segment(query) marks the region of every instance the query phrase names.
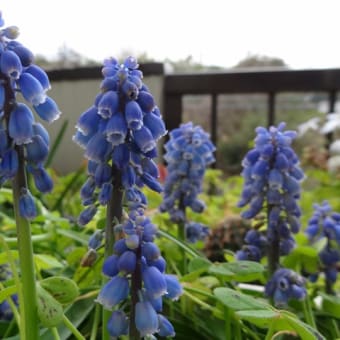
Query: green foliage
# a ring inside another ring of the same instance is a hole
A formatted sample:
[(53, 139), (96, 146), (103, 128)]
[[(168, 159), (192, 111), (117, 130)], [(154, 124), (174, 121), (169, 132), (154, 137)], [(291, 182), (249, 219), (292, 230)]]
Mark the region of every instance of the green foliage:
[[(225, 262), (210, 262), (204, 252), (206, 244), (202, 242), (193, 245), (182, 241), (178, 236), (178, 227), (171, 222), (168, 215), (157, 211), (162, 198), (149, 190), (145, 190), (149, 203), (148, 215), (159, 228), (157, 243), (168, 263), (167, 272), (179, 275), (185, 291), (178, 305), (166, 300), (164, 308), (176, 330), (176, 339), (211, 339), (222, 340), (227, 338), (244, 339), (285, 339), (292, 334), (303, 339), (329, 339), (339, 337), (340, 305), (339, 297), (324, 294), (324, 280), (321, 276), (316, 283), (307, 282), (309, 297), (308, 309), (299, 302), (291, 303), (286, 310), (275, 309), (262, 293), (267, 276), (266, 263), (235, 262), (233, 250), (223, 249)], [(86, 228), (79, 228), (76, 221), (81, 208), (78, 192), (85, 175), (83, 166), (76, 172), (60, 178), (51, 171), (55, 181), (55, 190), (53, 194), (47, 195), (37, 203), (40, 214), (31, 224), (35, 255), (34, 260), (38, 279), (39, 315), (43, 327), (40, 332), (40, 339), (51, 339), (56, 331), (63, 340), (76, 338), (76, 329), (87, 339), (92, 334), (100, 334), (100, 326), (95, 300), (102, 282), (101, 268), (103, 259), (103, 248), (98, 249), (96, 261), (89, 267), (82, 266), (83, 259), (87, 252), (88, 239), (94, 230), (103, 228), (105, 218), (104, 209), (100, 208), (96, 217)], [(226, 219), (240, 215), (240, 210), (237, 205), (243, 182), (241, 176), (231, 176), (226, 179), (220, 170), (208, 170), (201, 197), (208, 206), (203, 214), (187, 213), (189, 219), (204, 223), (215, 229), (224, 224)], [(18, 253), (11, 191), (3, 187), (0, 192), (0, 215), (2, 238), (0, 245), (0, 265), (9, 264), (14, 276), (0, 285), (0, 303), (17, 292), (19, 277), (17, 270)], [(313, 210), (312, 204), (321, 202), (326, 199), (331, 203), (335, 211), (340, 211), (340, 179), (322, 170), (308, 169), (301, 199), (302, 212), (302, 229), (305, 228)], [(283, 259), (283, 265), (303, 273), (311, 273), (317, 270), (319, 263), (318, 253), (326, 241), (322, 239), (311, 245), (301, 231), (296, 237), (297, 245), (293, 252)], [(14, 322), (0, 322), (0, 334), (14, 337), (18, 330)], [(334, 288), (337, 292), (340, 287), (338, 282)], [(183, 268), (183, 259), (188, 263)], [(316, 323), (313, 327), (312, 318)]]

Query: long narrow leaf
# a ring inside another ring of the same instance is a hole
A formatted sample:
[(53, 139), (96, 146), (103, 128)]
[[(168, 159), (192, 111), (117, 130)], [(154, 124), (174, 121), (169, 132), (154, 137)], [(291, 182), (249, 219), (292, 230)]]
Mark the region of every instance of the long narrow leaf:
[(68, 124), (68, 120), (65, 120), (62, 125), (52, 146), (50, 150), (48, 158), (45, 164), (45, 167), (48, 168), (52, 162), (55, 154), (62, 140), (67, 128)]

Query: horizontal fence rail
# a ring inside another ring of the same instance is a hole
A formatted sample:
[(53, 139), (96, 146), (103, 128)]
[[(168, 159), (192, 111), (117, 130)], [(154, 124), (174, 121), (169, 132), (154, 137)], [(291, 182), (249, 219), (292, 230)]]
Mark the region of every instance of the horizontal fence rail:
[(267, 94), (267, 126), (275, 124), (275, 115), (276, 107), (275, 98), (278, 93), (291, 92), (324, 92), (328, 93), (328, 112), (334, 112), (337, 94), (340, 89), (340, 69), (322, 69), (320, 70), (276, 70), (254, 71), (235, 71), (220, 73), (178, 74), (165, 75), (164, 80), (164, 104), (163, 108), (164, 118), (169, 131), (179, 126), (182, 121), (183, 111), (182, 99), (184, 95), (210, 95), (212, 99), (210, 120), (211, 128), (211, 139), (216, 145), (217, 141), (217, 131), (218, 121), (217, 117), (218, 95), (223, 94)]

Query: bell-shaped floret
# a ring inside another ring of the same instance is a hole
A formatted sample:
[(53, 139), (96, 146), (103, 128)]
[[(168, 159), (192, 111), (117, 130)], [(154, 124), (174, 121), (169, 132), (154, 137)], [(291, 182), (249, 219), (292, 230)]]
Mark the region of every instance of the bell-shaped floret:
[(164, 277), (166, 282), (167, 288), (167, 292), (165, 296), (170, 299), (173, 300), (177, 300), (183, 293), (183, 289), (181, 285), (178, 280), (178, 278), (174, 275), (169, 274), (165, 274)]
[(18, 170), (19, 163), (18, 159), (18, 155), (15, 149), (7, 149), (9, 150), (5, 151), (0, 162), (0, 173), (1, 181), (4, 181), (8, 179), (13, 178), (16, 174)]
[(152, 305), (149, 301), (141, 301), (143, 302), (138, 302), (135, 307), (135, 321), (136, 327), (140, 333), (142, 337), (156, 333), (159, 329), (159, 323), (158, 316)]
[(160, 314), (158, 314), (159, 324), (159, 329), (158, 334), (162, 337), (175, 337), (176, 334), (175, 333), (173, 325), (171, 324), (167, 318)]
[(32, 137), (32, 141), (30, 143), (26, 144), (26, 158), (28, 162), (33, 163), (38, 165), (39, 164), (44, 162), (47, 158), (49, 149), (42, 137), (38, 135), (36, 135)]
[(127, 278), (118, 275), (115, 276), (103, 286), (96, 300), (99, 303), (106, 309), (110, 310), (119, 303), (127, 298), (129, 291), (129, 282)]
[(108, 204), (108, 203), (111, 198), (113, 189), (113, 185), (110, 183), (103, 183), (103, 184), (100, 191), (98, 195), (98, 200), (101, 205), (105, 205)]
[(99, 163), (105, 162), (107, 159), (112, 149), (112, 147), (103, 134), (99, 132), (97, 132), (88, 142), (86, 146), (86, 150), (85, 155), (89, 160), (95, 161)]
[(45, 91), (48, 91), (51, 87), (47, 73), (41, 68), (39, 66), (35, 65), (30, 65), (25, 69), (25, 73), (29, 73), (39, 81)]
[(53, 187), (53, 182), (51, 178), (47, 172), (43, 167), (40, 166), (36, 168), (29, 168), (29, 171), (32, 173), (35, 185), (38, 190), (42, 193), (47, 193), (51, 191)]
[(22, 217), (30, 220), (35, 218), (37, 215), (36, 207), (35, 204), (34, 199), (30, 192), (25, 188), (23, 188), (20, 193), (19, 204), (19, 210), (20, 214)]
[(31, 142), (33, 135), (33, 128), (34, 118), (32, 113), (28, 106), (22, 103), (18, 103), (14, 108), (10, 114), (8, 130), (9, 132), (9, 136), (13, 139), (14, 143), (18, 145), (25, 144)]
[(6, 50), (1, 53), (0, 60), (0, 66), (1, 72), (12, 79), (18, 80), (20, 76), (22, 71), (22, 65), (20, 59), (17, 55), (17, 54), (10, 50)]
[(109, 118), (114, 114), (117, 112), (119, 104), (119, 99), (118, 94), (114, 91), (108, 91), (104, 93), (99, 101), (98, 106), (98, 113), (101, 117), (105, 119)]
[(156, 267), (152, 266), (150, 266), (145, 269), (142, 274), (142, 278), (144, 283), (144, 286), (149, 295), (155, 298), (159, 297), (167, 293), (167, 284), (164, 276)]
[(111, 182), (112, 178), (112, 170), (111, 166), (106, 163), (99, 163), (96, 169), (94, 178), (97, 187), (101, 188), (104, 183), (108, 183)]
[(143, 126), (138, 130), (134, 131), (133, 132), (133, 137), (135, 142), (139, 148), (143, 153), (146, 153), (150, 151), (154, 148), (156, 147), (156, 143), (149, 129)]
[(149, 92), (145, 91), (140, 91), (138, 97), (137, 101), (143, 112), (148, 113), (152, 112), (155, 106), (154, 98), (153, 97)]
[(132, 100), (126, 104), (125, 109), (125, 117), (128, 128), (132, 130), (137, 130), (141, 128), (143, 124), (143, 113), (139, 105), (136, 101)]
[(82, 226), (83, 226), (89, 223), (93, 218), (97, 211), (97, 207), (94, 205), (89, 205), (86, 209), (82, 211), (78, 218), (78, 224)]
[(130, 274), (133, 273), (136, 267), (136, 263), (137, 259), (136, 257), (136, 253), (132, 251), (125, 251), (119, 258), (118, 263), (118, 267), (119, 271), (121, 271), (126, 274)]
[(113, 312), (109, 320), (108, 319), (107, 328), (109, 333), (111, 337), (117, 338), (123, 335), (127, 335), (128, 333), (128, 320), (124, 312), (119, 310)]
[(46, 96), (46, 100), (44, 102), (34, 106), (35, 111), (36, 111), (40, 118), (49, 123), (50, 123), (56, 120), (60, 117), (61, 113), (56, 103), (52, 98)]
[(8, 49), (14, 52), (19, 58), (22, 65), (22, 66), (26, 67), (30, 65), (34, 60), (34, 56), (32, 52), (27, 48), (18, 42), (16, 41), (10, 41), (7, 45)]
[(102, 269), (102, 273), (107, 276), (110, 277), (112, 277), (118, 274), (119, 270), (118, 268), (118, 264), (119, 256), (115, 254), (112, 255), (107, 257), (104, 261)]
[(149, 129), (154, 139), (157, 140), (162, 137), (167, 133), (167, 131), (165, 127), (165, 124), (162, 118), (156, 115), (151, 112), (151, 113), (145, 115), (143, 121), (144, 125)]
[(124, 143), (127, 133), (128, 130), (125, 119), (122, 113), (120, 112), (116, 112), (118, 113), (113, 114), (109, 120), (106, 126), (105, 133), (107, 141), (108, 141), (114, 146)]
[(29, 103), (35, 106), (37, 106), (40, 104), (44, 103), (46, 99), (46, 94), (41, 84), (35, 77), (28, 73), (22, 73), (17, 81), (23, 96)]
[(142, 255), (145, 256), (146, 260), (148, 261), (152, 261), (158, 259), (160, 255), (160, 251), (158, 247), (155, 243), (151, 242), (144, 242), (143, 246), (142, 247)]

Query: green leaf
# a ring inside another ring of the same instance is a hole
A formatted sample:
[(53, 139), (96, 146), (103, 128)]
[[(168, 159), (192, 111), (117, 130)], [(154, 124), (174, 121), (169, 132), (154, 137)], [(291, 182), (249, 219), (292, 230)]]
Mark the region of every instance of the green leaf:
[(54, 277), (50, 277), (40, 281), (40, 285), (54, 297), (59, 303), (63, 304), (67, 304), (71, 303), (78, 297), (79, 293), (78, 287), (74, 281), (70, 279), (65, 277), (56, 276)]
[(216, 264), (212, 265), (209, 269), (209, 273), (222, 276), (226, 279), (239, 281), (242, 282), (248, 282), (263, 278), (264, 267), (259, 263), (251, 261), (239, 261), (235, 262)]
[(1, 290), (0, 293), (0, 303), (1, 303), (8, 298), (8, 297), (17, 292), (17, 288), (14, 284), (14, 286), (7, 287)]
[(55, 300), (53, 296), (43, 288), (42, 288), (39, 283), (35, 286), (37, 287), (37, 305), (38, 315), (41, 322), (45, 327), (54, 327), (61, 323), (63, 318), (63, 309), (60, 303), (56, 300)]
[(195, 271), (199, 269), (207, 269), (211, 264), (212, 263), (208, 260), (204, 258), (194, 258), (189, 262), (188, 267), (188, 271), (190, 272)]
[(220, 285), (220, 281), (214, 276), (203, 276), (199, 278), (198, 281), (206, 287), (210, 289), (212, 289)]
[(280, 318), (280, 313), (279, 313), (274, 310), (260, 310), (256, 309), (258, 310), (249, 310), (237, 311), (235, 314), (240, 318), (243, 320), (246, 320), (257, 326), (261, 328), (269, 328), (271, 324), (275, 319)]
[(211, 274), (223, 276), (224, 279), (232, 280), (233, 279), (235, 275), (231, 270), (227, 269), (225, 265), (227, 263), (222, 263), (220, 264), (214, 264), (211, 266), (210, 267), (208, 272)]
[(329, 295), (321, 292), (320, 294), (322, 297), (322, 310), (328, 313), (337, 318), (340, 318), (340, 297), (332, 295)]
[(235, 313), (238, 317), (251, 323), (261, 328), (268, 328), (272, 327), (276, 331), (292, 331), (299, 335), (300, 339), (306, 340), (325, 339), (319, 332), (314, 329), (309, 325), (301, 321), (294, 315), (288, 312), (279, 310), (271, 309), (273, 310), (250, 310), (238, 311)]
[(219, 287), (214, 289), (214, 294), (221, 303), (232, 310), (236, 311), (249, 310), (270, 310), (272, 309), (270, 305), (263, 301), (229, 288), (225, 287)]
[(285, 312), (287, 311), (280, 311), (282, 316), (283, 316), (284, 324), (281, 324), (279, 329), (276, 330), (288, 329), (286, 330), (292, 330), (294, 331), (299, 335), (301, 339), (306, 340), (326, 340), (324, 336), (322, 335), (316, 330), (309, 325), (303, 322), (294, 316), (290, 316), (292, 315)]
[[(82, 324), (87, 317), (88, 319), (91, 312), (92, 312), (96, 304), (93, 302), (93, 298), (89, 299), (84, 299), (76, 301), (75, 303), (66, 308), (65, 313), (66, 316), (74, 326), (78, 328)], [(62, 322), (58, 327), (58, 332), (61, 340), (71, 339), (71, 332)], [(43, 329), (40, 334), (39, 340), (49, 340), (53, 338), (49, 330)]]
[(43, 270), (44, 269), (59, 268), (63, 268), (63, 264), (60, 262), (54, 257), (50, 255), (44, 254), (38, 254), (34, 255), (34, 260), (37, 267), (39, 271)]

